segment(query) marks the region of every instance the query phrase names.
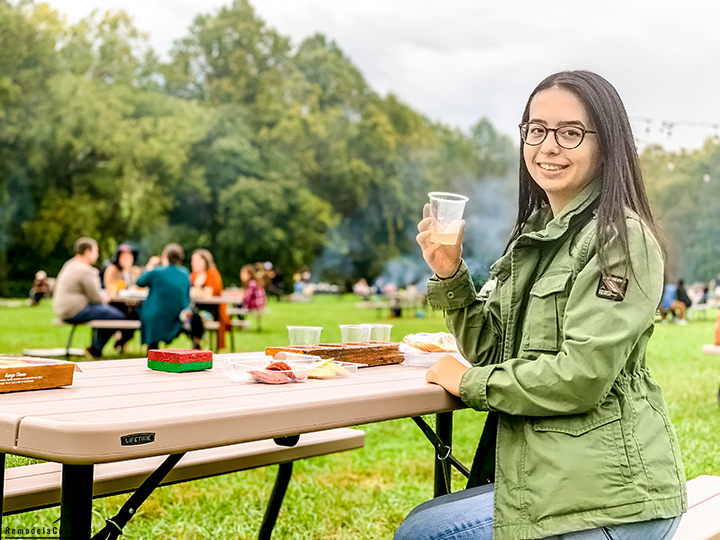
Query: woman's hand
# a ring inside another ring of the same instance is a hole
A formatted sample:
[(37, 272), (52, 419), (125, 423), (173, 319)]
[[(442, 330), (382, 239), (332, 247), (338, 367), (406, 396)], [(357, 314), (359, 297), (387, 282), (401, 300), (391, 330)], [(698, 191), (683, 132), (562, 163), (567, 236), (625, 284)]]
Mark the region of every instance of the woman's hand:
[(423, 258), (439, 278), (448, 278), (453, 276), (461, 266), (462, 245), (465, 229), (465, 220), (462, 221), (456, 244), (450, 245), (435, 243), (430, 240), (435, 221), (430, 215), (430, 204), (425, 204), (423, 211), (423, 219), (418, 225), (419, 234), (415, 237), (422, 250)]
[(426, 374), (426, 382), (441, 385), (447, 391), (455, 396), (459, 396), (459, 386), (463, 375), (469, 368), (450, 355), (445, 355), (435, 362), (428, 370)]
[(162, 263), (160, 257), (156, 256), (151, 256), (145, 268), (146, 271), (151, 271), (156, 266)]

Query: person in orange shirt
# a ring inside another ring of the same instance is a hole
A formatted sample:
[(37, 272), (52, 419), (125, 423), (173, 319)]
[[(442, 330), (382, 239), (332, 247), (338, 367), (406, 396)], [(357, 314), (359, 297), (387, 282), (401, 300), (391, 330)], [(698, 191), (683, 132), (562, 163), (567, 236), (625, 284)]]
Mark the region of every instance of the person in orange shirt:
[[(196, 249), (193, 253), (191, 259), (191, 264), (192, 272), (190, 276), (190, 280), (193, 287), (211, 287), (213, 296), (220, 296), (223, 289), (223, 285), (221, 276), (215, 265), (212, 254), (207, 249)], [(202, 300), (196, 300), (196, 304), (198, 308), (212, 313), (215, 320), (220, 321), (220, 327), (218, 333), (218, 350), (225, 348), (225, 334), (230, 325), (230, 321), (225, 304), (202, 304)]]

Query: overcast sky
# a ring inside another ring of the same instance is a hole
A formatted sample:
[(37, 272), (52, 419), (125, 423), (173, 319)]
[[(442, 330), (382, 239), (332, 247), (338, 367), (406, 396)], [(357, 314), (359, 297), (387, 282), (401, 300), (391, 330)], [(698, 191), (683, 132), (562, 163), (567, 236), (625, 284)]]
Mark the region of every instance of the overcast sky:
[[(625, 103), (641, 147), (653, 141), (672, 149), (698, 147), (706, 137), (720, 133), (720, 102), (720, 3), (716, 0), (626, 0), (585, 1), (571, 0), (513, 0), (509, 2), (478, 0), (269, 0), (250, 0), (261, 17), (296, 44), (318, 31), (333, 39), (361, 70), (369, 84), (380, 93), (392, 92), (427, 117), (466, 129), (485, 115), (502, 131), (516, 138), (517, 126), (528, 94), (547, 75), (565, 69), (588, 69), (598, 72), (615, 85)], [(73, 23), (96, 9), (123, 9), (133, 16), (137, 27), (151, 34), (151, 45), (161, 54), (167, 53), (174, 40), (183, 37), (196, 14), (213, 12), (230, 0), (48, 0)], [(671, 137), (660, 130), (661, 121), (675, 122)], [(681, 122), (707, 123), (712, 125), (683, 126)], [(650, 124), (640, 118), (653, 119)]]

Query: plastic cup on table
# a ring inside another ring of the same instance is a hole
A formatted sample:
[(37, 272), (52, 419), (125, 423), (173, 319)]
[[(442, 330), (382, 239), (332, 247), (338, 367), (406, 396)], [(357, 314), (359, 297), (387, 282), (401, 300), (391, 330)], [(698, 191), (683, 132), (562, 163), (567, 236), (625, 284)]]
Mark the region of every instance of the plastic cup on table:
[(430, 238), (430, 242), (451, 245), (456, 243), (466, 203), (469, 199), (465, 195), (443, 192), (430, 192), (428, 194), (430, 201), (430, 213), (435, 222), (433, 226)]
[(356, 342), (365, 343), (370, 341), (370, 327), (363, 325), (339, 325), (341, 330), (342, 342), (345, 343), (349, 343)]
[(323, 327), (299, 326), (287, 326), (290, 344), (291, 346), (304, 345), (316, 345), (320, 343), (320, 338)]
[(388, 342), (390, 341), (391, 330), (394, 325), (386, 324), (365, 324), (361, 326), (366, 326), (370, 328), (370, 336), (369, 341), (373, 341)]

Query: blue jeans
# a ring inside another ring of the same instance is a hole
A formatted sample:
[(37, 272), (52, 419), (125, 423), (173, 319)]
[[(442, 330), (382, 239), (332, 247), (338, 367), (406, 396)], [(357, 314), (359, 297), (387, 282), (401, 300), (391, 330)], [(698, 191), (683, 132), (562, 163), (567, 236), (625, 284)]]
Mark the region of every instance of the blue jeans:
[[(125, 315), (118, 309), (108, 305), (102, 304), (89, 304), (73, 317), (64, 321), (71, 324), (81, 323), (99, 319), (108, 320), (125, 319)], [(91, 348), (92, 347), (94, 356), (100, 356), (103, 348), (115, 332), (113, 329), (93, 329)], [(118, 344), (123, 344), (132, 338), (134, 330), (122, 330), (123, 338)]]
[[(493, 508), (493, 485), (490, 484), (439, 497), (416, 507), (396, 531), (393, 540), (492, 540)], [(680, 516), (675, 518), (654, 520), (621, 525), (615, 525), (581, 531), (550, 537), (544, 540), (670, 540), (679, 526)]]

